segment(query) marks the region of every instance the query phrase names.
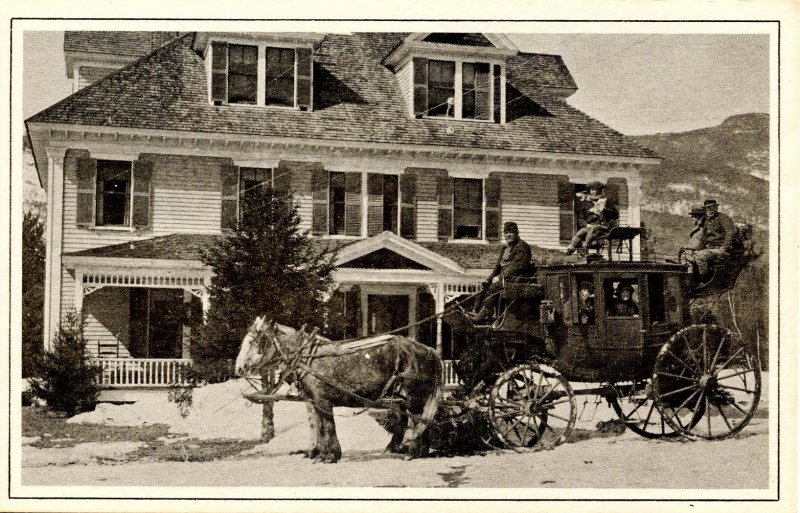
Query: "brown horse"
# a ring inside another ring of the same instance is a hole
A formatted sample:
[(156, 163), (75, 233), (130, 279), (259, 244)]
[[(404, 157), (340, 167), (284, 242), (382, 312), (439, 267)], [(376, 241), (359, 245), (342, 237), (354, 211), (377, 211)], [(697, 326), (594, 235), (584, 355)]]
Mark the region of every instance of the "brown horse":
[(354, 407), (370, 406), (372, 401), (388, 401), (401, 418), (391, 430), (392, 438), (386, 449), (392, 452), (406, 452), (411, 457), (424, 456), (428, 450), (425, 434), (428, 424), (432, 422), (442, 398), (442, 361), (433, 349), (408, 338), (396, 335), (389, 335), (340, 344), (320, 336), (278, 324), (265, 322), (263, 318), (257, 318), (244, 338), (236, 363), (236, 375), (263, 374), (265, 366), (272, 366), (280, 371), (282, 379), (295, 385), (313, 407), (309, 408), (312, 431), (316, 431), (316, 441), (307, 455), (319, 461), (333, 463), (341, 459), (341, 449), (336, 433), (333, 412), (333, 406)]

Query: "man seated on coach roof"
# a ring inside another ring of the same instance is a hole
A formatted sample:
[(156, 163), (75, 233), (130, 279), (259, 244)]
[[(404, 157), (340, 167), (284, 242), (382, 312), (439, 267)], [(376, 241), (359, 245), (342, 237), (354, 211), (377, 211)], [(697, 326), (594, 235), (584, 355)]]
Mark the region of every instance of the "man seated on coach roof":
[(529, 245), (519, 238), (517, 223), (512, 222), (506, 222), (503, 229), (504, 235), (504, 246), (499, 255), (497, 263), (489, 277), (482, 284), (483, 292), (479, 296), (474, 309), (475, 313), (469, 316), (474, 323), (484, 322), (490, 319), (497, 304), (506, 279), (513, 276), (521, 276), (529, 273), (531, 269), (531, 250)]
[(718, 202), (713, 199), (709, 199), (704, 202), (705, 216), (705, 223), (702, 230), (701, 249), (694, 251), (692, 255), (687, 255), (688, 260), (696, 263), (699, 275), (704, 278), (709, 275), (711, 265), (725, 260), (729, 256), (736, 233), (736, 227), (732, 220), (727, 215), (718, 212)]

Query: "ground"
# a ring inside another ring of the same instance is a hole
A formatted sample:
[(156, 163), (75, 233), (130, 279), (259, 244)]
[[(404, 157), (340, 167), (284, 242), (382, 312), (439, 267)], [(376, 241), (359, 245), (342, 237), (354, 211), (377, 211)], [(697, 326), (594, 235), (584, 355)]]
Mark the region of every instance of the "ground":
[(382, 452), (389, 438), (370, 415), (354, 409), (336, 409), (336, 422), (344, 456), (337, 465), (315, 464), (295, 452), (308, 447), (310, 440), (304, 405), (284, 401), (275, 407), (277, 437), (267, 444), (258, 442), (261, 409), (242, 400), (243, 382), (230, 382), (197, 390), (188, 415), (184, 419), (174, 404), (167, 403), (164, 397), (125, 406), (101, 405), (97, 410), (66, 419), (53, 417), (34, 407), (23, 411), (22, 485), (277, 487), (286, 486), (391, 487), (625, 488), (638, 489), (764, 489), (769, 487), (768, 405), (765, 397), (752, 422), (736, 437), (722, 441), (652, 441), (615, 428), (613, 411), (603, 402), (579, 400), (578, 436), (571, 442), (549, 451), (490, 451), (480, 455), (430, 458), (408, 461)]

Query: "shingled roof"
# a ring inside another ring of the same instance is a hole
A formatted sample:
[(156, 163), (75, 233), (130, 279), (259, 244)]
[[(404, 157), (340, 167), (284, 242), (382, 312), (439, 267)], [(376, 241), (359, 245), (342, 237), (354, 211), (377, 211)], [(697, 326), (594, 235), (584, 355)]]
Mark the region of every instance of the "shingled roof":
[[(94, 257), (136, 259), (177, 260), (199, 261), (203, 252), (213, 246), (222, 235), (178, 233), (164, 236), (89, 249), (63, 254), (67, 257)], [(438, 242), (415, 242), (420, 246), (452, 260), (465, 269), (491, 269), (496, 264), (501, 244), (458, 244)], [(358, 241), (354, 240), (311, 238), (311, 243), (319, 250), (334, 252)], [(541, 248), (531, 245), (534, 262), (549, 262), (562, 261), (565, 255), (561, 252)]]
[(124, 56), (143, 57), (178, 36), (178, 32), (90, 31), (65, 31), (64, 36), (64, 52), (73, 52), (110, 54)]
[(205, 133), (395, 144), (634, 157), (654, 157), (653, 153), (639, 146), (628, 138), (567, 104), (563, 99), (576, 86), (561, 58), (553, 55), (521, 54), (511, 59), (508, 66), (508, 82), (537, 107), (502, 125), (487, 122), (459, 120), (447, 123), (440, 119), (413, 119), (408, 115), (398, 81), (392, 71), (380, 62), (407, 35), (394, 33), (358, 33), (349, 35), (328, 34), (315, 52), (314, 111), (308, 112), (245, 105), (213, 106), (209, 104), (204, 60), (192, 48), (192, 34), (187, 34), (134, 63), (77, 92), (59, 103), (31, 117), (28, 121), (35, 122), (184, 131)]

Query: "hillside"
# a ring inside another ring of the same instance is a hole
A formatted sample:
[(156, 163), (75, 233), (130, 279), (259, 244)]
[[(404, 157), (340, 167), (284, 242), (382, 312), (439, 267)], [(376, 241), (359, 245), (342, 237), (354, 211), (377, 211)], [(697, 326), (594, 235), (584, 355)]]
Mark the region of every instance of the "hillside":
[(667, 133), (633, 137), (639, 144), (653, 150), (665, 159), (656, 173), (643, 173), (643, 210), (685, 215), (692, 205), (699, 205), (708, 197), (716, 198), (721, 204), (721, 210), (729, 214), (738, 222), (747, 221), (765, 230), (768, 225), (769, 197), (769, 114), (745, 114), (730, 117), (718, 126), (678, 133)]

